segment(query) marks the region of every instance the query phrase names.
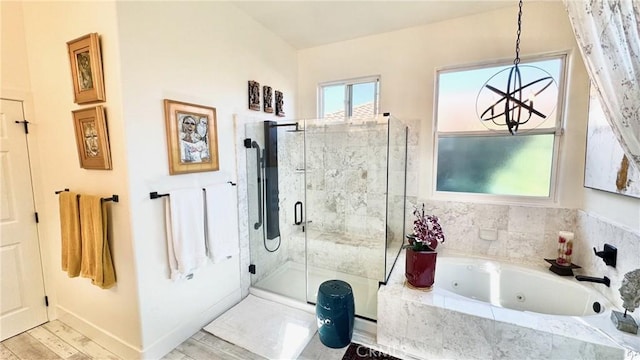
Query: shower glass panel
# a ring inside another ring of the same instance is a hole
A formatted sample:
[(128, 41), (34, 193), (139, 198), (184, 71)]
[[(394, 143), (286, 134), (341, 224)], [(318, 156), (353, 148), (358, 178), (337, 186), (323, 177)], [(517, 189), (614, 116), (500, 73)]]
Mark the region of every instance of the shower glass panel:
[(403, 244), (405, 239), (406, 203), (406, 189), (407, 163), (408, 129), (406, 125), (394, 118), (389, 118), (388, 127), (388, 151), (387, 164), (388, 178), (387, 187), (386, 238), (385, 267), (384, 282), (386, 282), (389, 276)]
[[(402, 244), (405, 172), (401, 170), (406, 162), (406, 135), (404, 142), (404, 147), (400, 146), (402, 125), (396, 120), (381, 116), (376, 118), (341, 121), (333, 121), (325, 119), (305, 121), (305, 146), (307, 214), (306, 238), (307, 286), (307, 302), (315, 302), (319, 285), (324, 281), (332, 279), (344, 280), (351, 285), (354, 293), (356, 314), (364, 318), (377, 319), (377, 291), (380, 283), (386, 281), (387, 267), (392, 265)], [(387, 266), (387, 244), (396, 250), (389, 250), (389, 262)]]
[(251, 282), (252, 286), (301, 301), (305, 301), (306, 278), (305, 274), (304, 261), (294, 261), (296, 252), (304, 253), (304, 234), (302, 230), (302, 222), (298, 218), (302, 215), (304, 199), (304, 183), (303, 132), (297, 130), (295, 123), (280, 124), (270, 121), (248, 123), (245, 127), (245, 149), (247, 157), (247, 186), (249, 230), (251, 265)]
[[(283, 123), (267, 122), (250, 123), (245, 126), (247, 160), (250, 246), (252, 270), (251, 286), (299, 300), (315, 304), (320, 283), (327, 280), (338, 279), (348, 282), (353, 287), (357, 316), (376, 320), (377, 296), (378, 285), (385, 282), (398, 255), (404, 238), (407, 131), (403, 123), (388, 116), (380, 116), (375, 118), (354, 120), (317, 119)], [(266, 228), (277, 221), (278, 237)], [(277, 177), (277, 186), (268, 182)], [(277, 170), (274, 178), (274, 166)]]

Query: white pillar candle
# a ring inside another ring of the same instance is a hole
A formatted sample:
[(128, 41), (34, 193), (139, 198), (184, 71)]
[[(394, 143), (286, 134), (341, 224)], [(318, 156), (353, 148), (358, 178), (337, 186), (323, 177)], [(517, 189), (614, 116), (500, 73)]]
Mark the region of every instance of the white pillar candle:
[(574, 233), (566, 231), (559, 231), (558, 236), (558, 249), (556, 263), (562, 266), (570, 266), (573, 249)]

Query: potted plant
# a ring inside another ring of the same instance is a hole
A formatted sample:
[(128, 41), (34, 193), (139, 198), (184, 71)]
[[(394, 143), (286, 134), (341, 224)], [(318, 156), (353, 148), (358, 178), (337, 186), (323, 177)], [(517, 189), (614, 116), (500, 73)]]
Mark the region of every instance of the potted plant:
[(406, 263), (405, 276), (409, 284), (416, 288), (429, 288), (434, 284), (437, 252), (436, 251), (437, 246), (445, 241), (445, 237), (438, 218), (434, 215), (429, 215), (425, 214), (425, 207), (423, 203), (421, 209), (415, 208), (413, 213), (415, 217), (413, 224), (413, 234), (407, 236), (409, 244), (405, 245), (406, 253), (405, 257)]

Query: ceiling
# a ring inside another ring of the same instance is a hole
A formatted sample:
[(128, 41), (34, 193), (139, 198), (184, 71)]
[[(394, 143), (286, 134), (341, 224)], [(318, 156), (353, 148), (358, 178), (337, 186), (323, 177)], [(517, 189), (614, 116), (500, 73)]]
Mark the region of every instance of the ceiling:
[(340, 41), (402, 29), (493, 10), (505, 7), (517, 6), (517, 2), (513, 0), (438, 0), (404, 1), (392, 0), (380, 1), (370, 0), (348, 1), (312, 1), (308, 0), (288, 1), (233, 1), (237, 7), (297, 49), (303, 49)]

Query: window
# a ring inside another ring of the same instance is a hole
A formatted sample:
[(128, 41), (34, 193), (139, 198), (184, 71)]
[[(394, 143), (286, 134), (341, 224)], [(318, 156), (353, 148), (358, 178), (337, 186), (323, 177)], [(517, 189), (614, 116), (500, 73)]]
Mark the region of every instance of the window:
[[(435, 192), (485, 194), (503, 197), (551, 198), (553, 194), (554, 165), (557, 157), (562, 93), (564, 77), (565, 54), (520, 62), (521, 69), (528, 66), (527, 71), (522, 70), (522, 85), (527, 84), (541, 77), (539, 73), (528, 79), (526, 74), (542, 69), (556, 82), (539, 94), (531, 92), (532, 85), (523, 92), (522, 98), (527, 103), (536, 104), (532, 107), (546, 116), (540, 117), (534, 113), (529, 122), (519, 127), (516, 135), (511, 135), (505, 126), (498, 126), (490, 121), (480, 121), (483, 110), (491, 111), (490, 104), (495, 104), (501, 97), (490, 91), (481, 91), (488, 80), (494, 84), (507, 84), (508, 70), (513, 64), (496, 65), (461, 69), (438, 70), (436, 86), (436, 127)], [(503, 102), (501, 111), (496, 105), (496, 113), (504, 110)], [(522, 117), (530, 115), (523, 112)]]
[(350, 117), (370, 117), (378, 114), (379, 90), (379, 76), (370, 77), (340, 81), (325, 83), (319, 85), (319, 97), (318, 116), (321, 118), (344, 119)]

